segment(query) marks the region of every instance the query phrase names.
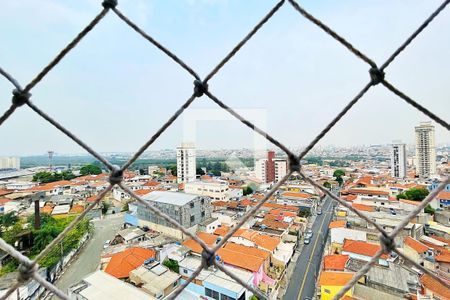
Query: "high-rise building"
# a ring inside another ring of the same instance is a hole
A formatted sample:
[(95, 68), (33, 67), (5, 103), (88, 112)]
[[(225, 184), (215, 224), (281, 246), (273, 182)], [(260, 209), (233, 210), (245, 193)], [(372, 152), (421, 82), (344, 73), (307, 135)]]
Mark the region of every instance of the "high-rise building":
[(400, 142), (401, 141), (393, 141), (392, 145), (391, 146), (391, 176), (395, 178), (405, 178), (406, 176), (407, 167), (406, 162), (406, 146), (405, 144)]
[(20, 158), (18, 157), (0, 157), (0, 170), (3, 169), (15, 169), (19, 170), (20, 168)]
[(196, 180), (196, 154), (195, 145), (191, 143), (182, 143), (182, 145), (177, 148), (177, 182), (180, 183), (192, 182)]
[(281, 180), (287, 173), (287, 160), (282, 158), (275, 158), (275, 151), (268, 151), (267, 158), (257, 159), (255, 162), (255, 176), (260, 180), (265, 183), (277, 182)]
[(435, 137), (435, 129), (431, 122), (421, 122), (420, 125), (415, 127), (416, 143), (416, 147), (415, 151), (416, 155), (416, 171), (420, 178), (428, 178), (436, 173), (436, 160)]

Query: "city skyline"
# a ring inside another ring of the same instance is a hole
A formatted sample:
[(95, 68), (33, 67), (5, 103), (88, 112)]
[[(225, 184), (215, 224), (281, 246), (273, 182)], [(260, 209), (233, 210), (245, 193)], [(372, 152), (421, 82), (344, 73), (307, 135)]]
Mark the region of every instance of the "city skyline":
[[(99, 152), (134, 152), (161, 126), (192, 92), (192, 80), (176, 65), (115, 18), (106, 16), (105, 25), (100, 24), (58, 67), (51, 71), (39, 87), (33, 90), (32, 100)], [(366, 67), (335, 42), (310, 24), (304, 23), (292, 9), (283, 6), (274, 16), (270, 24), (260, 31), (210, 84), (210, 89), (224, 102), (236, 109), (262, 109), (267, 111), (267, 120), (254, 121), (257, 125), (266, 122), (266, 131), (288, 146), (307, 145), (359, 90), (369, 77)], [(121, 9), (163, 44), (170, 48), (202, 75), (206, 74), (268, 10), (272, 3), (243, 2), (184, 1), (175, 5), (163, 2), (121, 3)], [(14, 1), (5, 1), (0, 16), (8, 26), (0, 28), (0, 38), (9, 42), (0, 48), (1, 65), (21, 82), (26, 82), (61, 49), (98, 9), (98, 3), (85, 1), (69, 4), (46, 1), (27, 4)], [(437, 5), (438, 1), (419, 2), (413, 6), (403, 2), (359, 6), (355, 0), (338, 3), (305, 3), (305, 8), (328, 23), (360, 49), (381, 62), (398, 46)], [(448, 68), (441, 67), (449, 60), (445, 53), (450, 52), (450, 37), (439, 33), (450, 25), (445, 11), (417, 40), (416, 46), (408, 48), (400, 59), (389, 67), (388, 79), (427, 108), (441, 116), (449, 115), (450, 108), (447, 104), (446, 79), (450, 76)], [(321, 141), (322, 145), (380, 144), (400, 138), (408, 144), (414, 141), (413, 127), (427, 118), (384, 89), (375, 87)], [(80, 148), (28, 109), (22, 106), (2, 127), (0, 134), (2, 140), (10, 141), (2, 146), (1, 155), (43, 153), (52, 148), (59, 153), (81, 153)], [(200, 148), (248, 148), (253, 132), (237, 121), (211, 121), (199, 123), (196, 145)], [(183, 114), (149, 149), (174, 149), (182, 139)], [(444, 143), (450, 141), (450, 134), (436, 124), (436, 141)], [(0, 96), (4, 99), (11, 99), (11, 89), (5, 80), (0, 80)], [(200, 99), (192, 104), (192, 109), (218, 108), (211, 103)], [(177, 18), (165, 18), (172, 10), (176, 10)], [(0, 108), (5, 111), (10, 101), (1, 101)], [(122, 122), (110, 122), (113, 117), (120, 118)], [(34, 44), (34, 51), (28, 51), (28, 44)], [(20, 12), (24, 20), (13, 18)]]

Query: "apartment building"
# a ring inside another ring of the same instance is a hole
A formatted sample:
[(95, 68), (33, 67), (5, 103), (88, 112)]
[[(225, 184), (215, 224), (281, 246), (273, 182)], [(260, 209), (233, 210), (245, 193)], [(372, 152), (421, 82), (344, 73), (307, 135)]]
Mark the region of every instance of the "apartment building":
[(19, 170), (20, 168), (20, 158), (18, 157), (9, 157), (4, 156), (0, 157), (0, 170), (5, 169), (14, 169)]
[(211, 198), (211, 200), (218, 200), (225, 201), (229, 200), (229, 189), (228, 182), (224, 181), (196, 181), (194, 182), (190, 182), (185, 184), (185, 188), (184, 189), (185, 193), (193, 194), (195, 195), (206, 196)]
[[(192, 194), (164, 191), (154, 191), (141, 197), (152, 206), (157, 208), (175, 220), (185, 228), (195, 230), (195, 226), (211, 217), (211, 209), (210, 198)], [(139, 226), (147, 226), (152, 229), (182, 240), (185, 236), (181, 231), (165, 220), (154, 213), (146, 206), (140, 203), (136, 203), (136, 216)]]
[(416, 147), (415, 151), (416, 155), (416, 171), (420, 178), (428, 178), (436, 173), (436, 159), (435, 136), (435, 129), (431, 122), (423, 122), (419, 124), (421, 125), (415, 127), (416, 143)]
[(406, 176), (407, 167), (406, 162), (406, 146), (405, 144), (395, 140), (391, 146), (391, 176), (395, 178), (405, 178)]
[(256, 178), (265, 183), (277, 182), (281, 180), (287, 173), (287, 160), (282, 158), (275, 158), (275, 151), (268, 151), (267, 158), (263, 158), (255, 160), (255, 174)]
[(196, 180), (196, 154), (195, 145), (191, 143), (182, 143), (182, 145), (177, 148), (177, 183), (183, 183), (192, 182)]

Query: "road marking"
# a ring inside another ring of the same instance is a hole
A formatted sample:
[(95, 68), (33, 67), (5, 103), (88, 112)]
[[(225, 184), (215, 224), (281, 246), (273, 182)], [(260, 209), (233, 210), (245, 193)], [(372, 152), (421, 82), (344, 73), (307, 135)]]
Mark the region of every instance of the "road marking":
[(315, 252), (315, 248), (316, 248), (319, 237), (322, 231), (322, 228), (326, 218), (326, 215), (324, 215), (322, 222), (319, 228), (318, 234), (316, 238), (316, 240), (314, 244), (313, 249), (311, 253), (309, 258), (307, 267), (303, 279), (299, 292), (297, 299), (298, 300), (300, 299), (305, 283), (311, 263), (311, 260)]

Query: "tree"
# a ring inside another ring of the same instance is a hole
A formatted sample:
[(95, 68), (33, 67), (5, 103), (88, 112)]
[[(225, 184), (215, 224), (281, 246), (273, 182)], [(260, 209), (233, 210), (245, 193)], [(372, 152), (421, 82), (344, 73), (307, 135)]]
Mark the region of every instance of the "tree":
[(98, 166), (91, 164), (89, 164), (84, 166), (80, 168), (80, 173), (82, 176), (89, 175), (97, 175), (102, 173), (102, 169)]
[(167, 170), (170, 170), (171, 174), (171, 175), (176, 176), (177, 176), (177, 166), (175, 165), (169, 165), (168, 167), (167, 165)]
[(424, 212), (432, 215), (435, 213), (435, 209), (430, 206), (430, 204), (429, 204), (425, 207)]
[(139, 175), (145, 175), (146, 172), (145, 169), (141, 168), (139, 170)]
[(122, 211), (129, 211), (129, 205), (127, 201), (122, 207)]
[(252, 295), (250, 299), (251, 300), (259, 300), (259, 299), (256, 295)]
[(341, 187), (343, 183), (342, 175), (343, 177), (345, 174), (344, 170), (338, 169), (334, 171), (333, 176), (337, 182), (338, 182)]
[(102, 213), (105, 214), (106, 214), (108, 210), (111, 206), (111, 204), (105, 201), (102, 201)]
[(198, 167), (196, 169), (196, 174), (201, 176), (204, 175), (205, 175), (205, 173), (202, 168)]
[(330, 183), (326, 181), (327, 182), (324, 182), (323, 186), (328, 189), (332, 188), (331, 187), (331, 184)]
[(179, 271), (179, 266), (177, 261), (175, 260), (170, 259), (166, 259), (165, 261), (164, 259), (163, 265), (170, 269), (172, 271), (178, 273)]
[(410, 189), (409, 189), (404, 192), (397, 195), (397, 199), (404, 199), (416, 201), (422, 201), (429, 193), (428, 189), (424, 188), (412, 188)]
[(3, 227), (7, 228), (14, 225), (18, 220), (18, 218), (15, 212), (10, 212), (0, 216), (0, 222)]
[(62, 180), (70, 180), (75, 178), (76, 176), (70, 171), (63, 171), (59, 173), (58, 172), (54, 172), (42, 171), (43, 172), (39, 172), (34, 175), (32, 181), (43, 183), (47, 183)]
[(244, 197), (246, 195), (252, 194), (253, 193), (253, 189), (249, 186), (245, 186), (247, 187), (243, 188), (243, 193)]

